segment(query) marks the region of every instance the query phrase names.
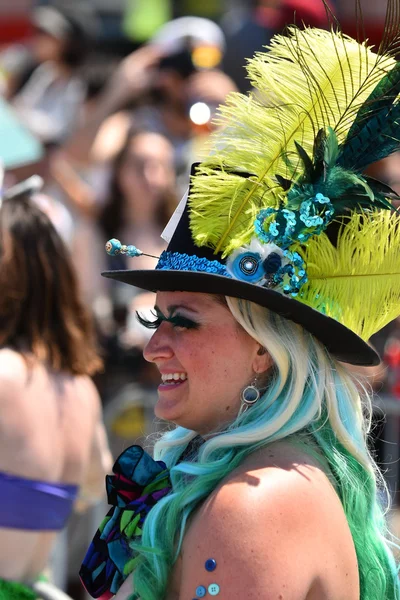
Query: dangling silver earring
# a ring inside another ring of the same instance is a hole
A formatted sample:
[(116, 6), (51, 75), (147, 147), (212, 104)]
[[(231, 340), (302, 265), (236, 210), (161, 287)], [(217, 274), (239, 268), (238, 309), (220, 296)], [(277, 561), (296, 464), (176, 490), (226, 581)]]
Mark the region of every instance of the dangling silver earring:
[(250, 406), (254, 404), (259, 400), (260, 396), (260, 390), (256, 387), (257, 379), (255, 378), (254, 382), (243, 389), (241, 393), (241, 404), (238, 415), (239, 416), (245, 412)]

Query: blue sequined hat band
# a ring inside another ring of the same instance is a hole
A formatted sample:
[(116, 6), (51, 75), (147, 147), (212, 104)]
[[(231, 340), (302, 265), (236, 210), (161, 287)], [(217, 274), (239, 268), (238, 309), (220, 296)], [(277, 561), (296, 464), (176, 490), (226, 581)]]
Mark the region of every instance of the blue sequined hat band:
[(217, 260), (211, 261), (205, 258), (201, 258), (194, 255), (190, 255), (183, 253), (163, 251), (161, 255), (155, 270), (166, 270), (187, 271), (211, 273), (231, 278), (225, 266)]

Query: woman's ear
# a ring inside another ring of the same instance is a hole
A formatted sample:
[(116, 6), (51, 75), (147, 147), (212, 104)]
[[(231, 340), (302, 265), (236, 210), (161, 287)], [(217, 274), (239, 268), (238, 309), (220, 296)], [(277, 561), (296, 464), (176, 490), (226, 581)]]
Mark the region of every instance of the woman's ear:
[(269, 370), (273, 363), (272, 359), (265, 347), (259, 345), (256, 356), (254, 357), (253, 364), (253, 368), (254, 372), (260, 374), (265, 372)]

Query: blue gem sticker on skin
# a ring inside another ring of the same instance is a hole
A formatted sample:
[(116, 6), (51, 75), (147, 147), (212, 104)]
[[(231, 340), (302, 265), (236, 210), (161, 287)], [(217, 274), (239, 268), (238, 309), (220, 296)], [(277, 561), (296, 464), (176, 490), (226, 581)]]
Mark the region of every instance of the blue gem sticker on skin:
[(217, 564), (215, 560), (215, 559), (210, 558), (212, 559), (208, 559), (205, 564), (205, 569), (209, 572), (215, 571)]
[(216, 596), (219, 594), (220, 590), (220, 588), (218, 584), (214, 583), (212, 584), (210, 584), (208, 588), (208, 591), (211, 596)]
[(205, 587), (203, 586), (198, 586), (196, 589), (196, 595), (198, 598), (202, 598), (206, 595), (207, 591)]

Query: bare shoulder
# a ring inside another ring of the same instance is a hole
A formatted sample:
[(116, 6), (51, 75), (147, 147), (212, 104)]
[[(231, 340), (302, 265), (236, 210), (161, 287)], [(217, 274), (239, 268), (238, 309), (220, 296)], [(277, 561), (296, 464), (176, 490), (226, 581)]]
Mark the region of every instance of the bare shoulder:
[(333, 486), (318, 460), (303, 450), (285, 442), (279, 442), (252, 454), (245, 459), (240, 466), (227, 476), (216, 489), (210, 498), (213, 506), (226, 510), (225, 503), (233, 513), (240, 512), (246, 506), (255, 508), (258, 514), (272, 514), (276, 510), (282, 515), (287, 508), (288, 514), (284, 515), (286, 523), (298, 519), (303, 520), (305, 510), (310, 521), (310, 509), (312, 509), (312, 518), (316, 520), (325, 516), (328, 511), (332, 515), (332, 509), (336, 508), (341, 512), (341, 504)]
[[(351, 538), (340, 502), (329, 480), (316, 461), (287, 444), (277, 444), (250, 456), (220, 484), (201, 507), (191, 522), (184, 540), (182, 558), (182, 598), (194, 593), (191, 583), (202, 580), (211, 585), (217, 577), (219, 586), (225, 590), (224, 597), (250, 600), (261, 597), (265, 599), (288, 598), (295, 600), (307, 600), (317, 579), (326, 578), (326, 588), (332, 587), (332, 594), (318, 598), (357, 598), (357, 581), (354, 581), (354, 595), (349, 591), (347, 578), (345, 595), (340, 596), (340, 577), (345, 579), (346, 561), (354, 558)], [(218, 562), (218, 574), (208, 573), (204, 568), (205, 560), (213, 558)], [(336, 572), (328, 573), (329, 568), (331, 564), (336, 565)], [(349, 551), (343, 550), (347, 542)]]
[(323, 456), (314, 449), (308, 452), (294, 441), (279, 441), (249, 455), (236, 470), (231, 473), (226, 481), (244, 483), (251, 481), (251, 476), (260, 478), (260, 483), (274, 489), (283, 486), (287, 494), (300, 492), (307, 494), (323, 493), (323, 489), (337, 504), (338, 499), (332, 483), (328, 465)]
[(20, 353), (8, 348), (0, 349), (0, 396), (8, 394), (17, 390), (25, 390), (34, 383), (36, 388), (44, 390), (48, 383), (57, 382), (64, 384), (57, 389), (63, 390), (65, 386), (73, 388), (73, 394), (77, 394), (82, 398), (86, 398), (88, 402), (92, 403), (98, 411), (100, 404), (99, 395), (93, 381), (87, 376), (72, 375), (64, 372), (57, 372), (47, 368), (45, 365), (36, 359), (27, 359)]
[(269, 527), (273, 522), (275, 530), (283, 540), (286, 533), (304, 529), (304, 523), (309, 530), (312, 520), (319, 527), (327, 512), (324, 506), (334, 504), (336, 508), (341, 507), (339, 500), (329, 480), (316, 460), (284, 443), (273, 445), (247, 457), (240, 466), (227, 476), (210, 496), (199, 511), (193, 522), (193, 528), (198, 523), (221, 527), (222, 523), (228, 521), (243, 530), (254, 529), (253, 533)]

